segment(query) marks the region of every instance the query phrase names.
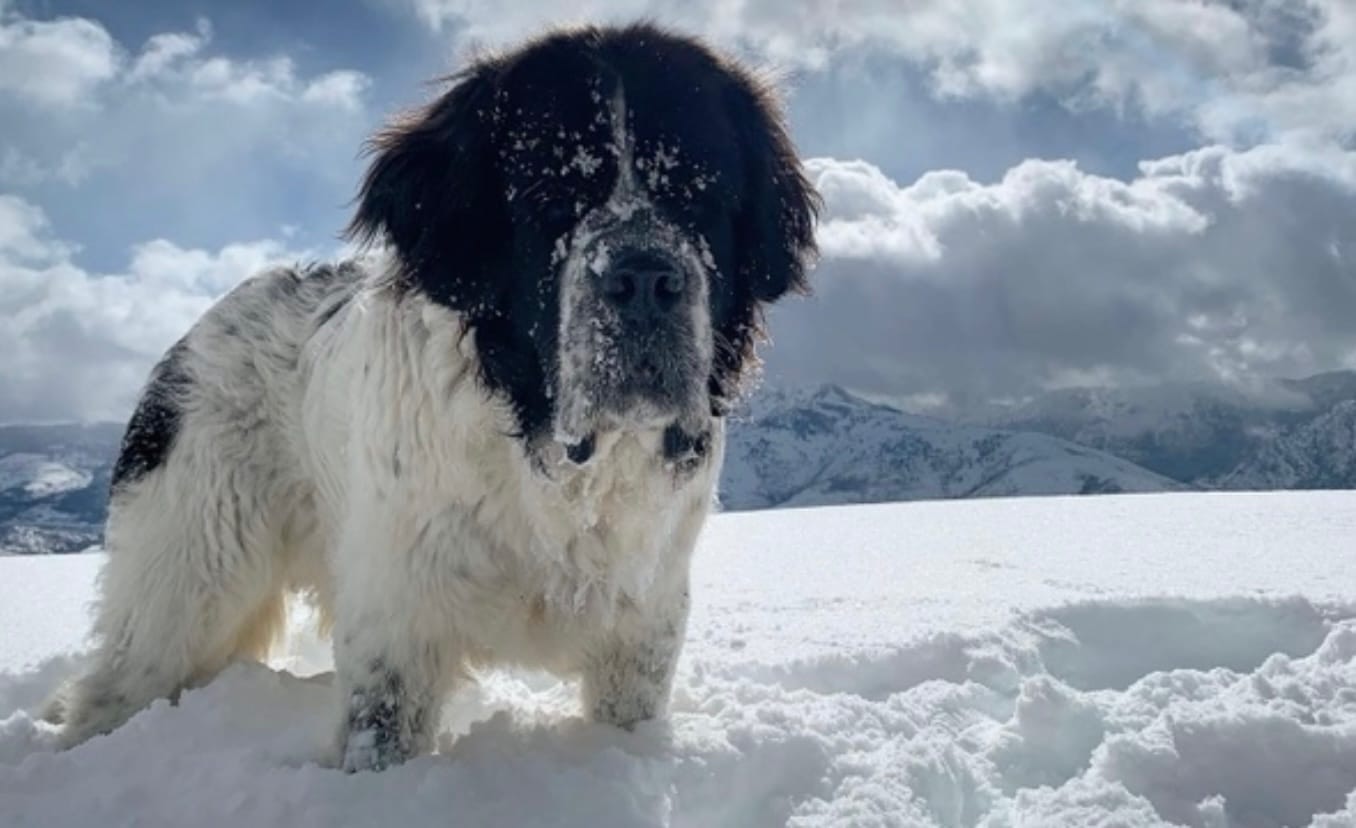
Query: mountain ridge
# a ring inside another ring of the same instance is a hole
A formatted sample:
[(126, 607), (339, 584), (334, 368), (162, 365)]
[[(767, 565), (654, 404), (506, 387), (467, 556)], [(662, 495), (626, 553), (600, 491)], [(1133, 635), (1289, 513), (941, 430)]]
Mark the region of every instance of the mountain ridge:
[[(1207, 385), (1167, 385), (1141, 389), (1064, 389), (1004, 409), (992, 408), (955, 420), (927, 416), (866, 399), (835, 383), (811, 389), (762, 387), (732, 416), (719, 498), (728, 511), (900, 500), (1204, 489), (1356, 488), (1356, 372), (1341, 371), (1273, 382), (1253, 393)], [(0, 554), (76, 552), (100, 542), (109, 481), (123, 426), (115, 423), (76, 424), (0, 425)]]
[(863, 399), (834, 384), (811, 391), (764, 389), (731, 421), (721, 491), (722, 506), (729, 510), (945, 498), (1107, 492), (1167, 491), (1184, 488), (1179, 484), (1115, 457), (1045, 435), (1009, 432), (943, 421)]

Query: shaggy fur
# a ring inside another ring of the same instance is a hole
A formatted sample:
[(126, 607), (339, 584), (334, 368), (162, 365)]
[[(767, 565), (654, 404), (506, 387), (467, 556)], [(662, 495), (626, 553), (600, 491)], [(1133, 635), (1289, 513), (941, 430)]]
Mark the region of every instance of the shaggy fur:
[(585, 712), (621, 727), (663, 713), (685, 629), (690, 554), (712, 501), (723, 450), (723, 418), (752, 362), (762, 305), (803, 286), (816, 205), (769, 95), (748, 73), (691, 40), (644, 26), (559, 32), (471, 65), (440, 97), (378, 133), (351, 229), (356, 238), (384, 242), (380, 253), (336, 265), (277, 269), (249, 278), (215, 305), (157, 365), (131, 420), (114, 476), (92, 665), (50, 707), (68, 747), (118, 726), (153, 699), (208, 680), (233, 659), (263, 656), (282, 625), (284, 595), (303, 590), (332, 618), (338, 693), (336, 763), (348, 770), (380, 769), (431, 748), (441, 698), (476, 665), (516, 664), (581, 677)]

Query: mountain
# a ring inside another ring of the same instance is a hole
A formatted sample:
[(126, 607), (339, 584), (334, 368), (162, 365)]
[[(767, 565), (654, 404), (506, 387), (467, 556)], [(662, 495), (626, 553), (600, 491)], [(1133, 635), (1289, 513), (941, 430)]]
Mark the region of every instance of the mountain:
[(907, 413), (862, 399), (836, 386), (827, 386), (814, 392), (766, 390), (755, 396), (747, 410), (731, 424), (720, 498), (726, 510), (965, 497), (1160, 491), (1180, 489), (1182, 485), (1116, 457), (1047, 435), (1011, 432), (951, 423)]
[[(1320, 433), (1343, 421), (1337, 408), (1356, 398), (1356, 372), (1342, 370), (1299, 379), (1280, 379), (1247, 389), (1205, 384), (1173, 384), (1117, 389), (1077, 388), (1049, 392), (1013, 406), (991, 408), (969, 418), (969, 422), (994, 427), (1047, 434), (1110, 453), (1178, 481), (1205, 488), (1356, 488), (1356, 460), (1349, 451), (1331, 458)], [(1306, 468), (1327, 469), (1332, 474), (1304, 473)]]
[[(731, 510), (844, 503), (985, 496), (1170, 490), (1181, 486), (1123, 460), (1045, 435), (1008, 433), (969, 426), (956, 426), (871, 403), (834, 386), (814, 392), (765, 391), (756, 396), (742, 416), (732, 423), (721, 496), (724, 508)], [(0, 553), (74, 552), (99, 542), (110, 472), (120, 439), (121, 425), (103, 424), (92, 426), (0, 426)]]
[[(956, 422), (911, 414), (863, 399), (832, 385), (814, 391), (763, 388), (732, 421), (721, 493), (723, 508), (730, 510), (925, 499), (1020, 495), (1158, 491), (1185, 488), (1265, 489), (1356, 488), (1356, 372), (1335, 372), (1294, 380), (1279, 380), (1245, 392), (1220, 386), (1172, 384), (1132, 389), (1070, 389), (1047, 393), (1017, 405), (989, 409)], [(118, 424), (0, 426), (0, 554), (79, 551), (99, 542), (111, 469), (123, 427)]]
[(0, 554), (27, 553), (59, 553), (80, 551), (100, 541), (112, 465), (123, 429), (121, 424), (104, 423), (93, 425), (0, 425)]
[(1337, 403), (1326, 412), (1288, 433), (1277, 436), (1253, 454), (1221, 482), (1221, 488), (1251, 490), (1280, 488), (1291, 489), (1339, 489), (1356, 487), (1356, 400), (1348, 399)]

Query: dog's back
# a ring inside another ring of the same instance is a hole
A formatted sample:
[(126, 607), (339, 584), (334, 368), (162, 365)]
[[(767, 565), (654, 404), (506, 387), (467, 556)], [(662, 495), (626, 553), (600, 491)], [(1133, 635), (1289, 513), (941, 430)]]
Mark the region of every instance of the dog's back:
[(165, 355), (154, 368), (129, 424), (112, 477), (113, 501), (167, 461), (189, 417), (211, 427), (251, 430), (286, 424), (285, 418), (296, 416), (289, 408), (299, 397), (294, 387), (300, 380), (300, 355), (309, 339), (344, 308), (355, 293), (362, 271), (353, 263), (298, 268), (281, 266), (248, 278), (220, 300)]

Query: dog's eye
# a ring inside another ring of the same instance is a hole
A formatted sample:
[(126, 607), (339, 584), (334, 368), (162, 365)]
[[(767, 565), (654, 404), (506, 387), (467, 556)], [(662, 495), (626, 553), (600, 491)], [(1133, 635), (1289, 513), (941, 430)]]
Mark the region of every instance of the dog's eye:
[(690, 228), (699, 228), (717, 225), (725, 221), (730, 214), (729, 207), (724, 200), (713, 195), (702, 194), (698, 196), (673, 200), (669, 206), (670, 214), (681, 224)]
[(562, 200), (551, 200), (542, 202), (536, 206), (536, 212), (542, 222), (549, 225), (559, 225), (573, 221), (576, 217), (576, 212), (573, 204)]

